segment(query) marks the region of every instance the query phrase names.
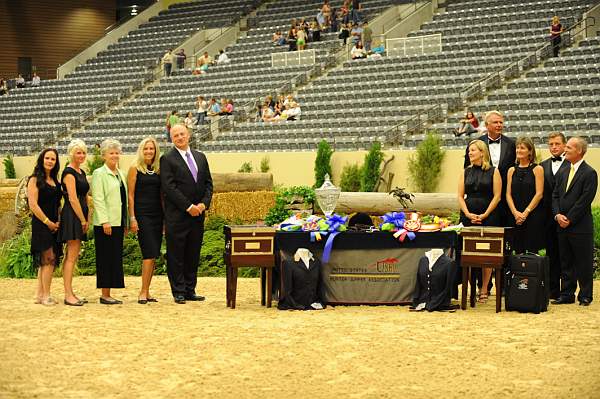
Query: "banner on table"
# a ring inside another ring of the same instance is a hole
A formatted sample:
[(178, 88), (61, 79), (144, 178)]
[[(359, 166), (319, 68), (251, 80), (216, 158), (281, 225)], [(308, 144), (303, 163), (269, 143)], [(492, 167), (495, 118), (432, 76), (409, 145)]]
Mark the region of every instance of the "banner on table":
[(396, 304), (411, 302), (413, 292), (416, 282), (416, 277), (419, 260), (430, 248), (392, 248), (371, 250), (362, 249), (350, 250), (333, 250), (329, 262), (323, 265), (322, 275), (326, 299), (328, 303), (337, 304)]

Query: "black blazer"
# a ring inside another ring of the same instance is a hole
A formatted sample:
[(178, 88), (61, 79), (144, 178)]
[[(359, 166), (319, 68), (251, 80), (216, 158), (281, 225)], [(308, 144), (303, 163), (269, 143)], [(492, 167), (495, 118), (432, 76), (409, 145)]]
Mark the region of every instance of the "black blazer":
[[(540, 164), (544, 170), (544, 191), (542, 203), (544, 207), (547, 217), (550, 219), (548, 225), (553, 224), (552, 201), (552, 196), (555, 184), (556, 176), (552, 172), (552, 158), (548, 158), (540, 163)], [(570, 164), (568, 161), (564, 160), (558, 170), (557, 174), (565, 169), (569, 170)]]
[[(510, 167), (514, 166), (516, 158), (516, 152), (515, 141), (505, 135), (501, 135), (501, 153), (499, 163), (499, 165), (491, 165), (497, 168), (501, 175), (503, 183), (503, 187), (505, 187), (506, 178), (508, 170)], [(465, 152), (464, 168), (468, 167), (470, 163), (468, 155), (468, 145)], [(481, 140), (487, 144), (489, 149), (488, 134), (478, 137), (477, 139)]]
[(208, 210), (211, 202), (213, 189), (212, 179), (206, 157), (203, 153), (194, 150), (190, 150), (196, 162), (198, 170), (197, 183), (193, 178), (188, 166), (186, 162), (174, 146), (168, 153), (161, 157), (160, 163), (161, 187), (164, 194), (165, 219), (167, 223), (172, 222), (181, 222), (190, 217), (186, 210), (193, 204), (203, 203)]
[(571, 222), (569, 226), (565, 229), (558, 227), (558, 231), (572, 233), (589, 234), (593, 234), (593, 221), (591, 211), (591, 205), (596, 193), (598, 182), (597, 174), (595, 170), (584, 161), (580, 165), (572, 180), (568, 191), (565, 192), (567, 182), (570, 169), (570, 164), (565, 168), (560, 170), (556, 175), (555, 185), (552, 198), (552, 206), (553, 218), (558, 214), (564, 214)]

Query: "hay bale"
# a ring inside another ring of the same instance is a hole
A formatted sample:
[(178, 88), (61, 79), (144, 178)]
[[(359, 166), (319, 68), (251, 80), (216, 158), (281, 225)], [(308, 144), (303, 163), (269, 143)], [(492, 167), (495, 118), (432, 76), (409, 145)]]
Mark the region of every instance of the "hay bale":
[(229, 220), (240, 220), (245, 223), (252, 223), (258, 220), (263, 220), (269, 210), (275, 203), (276, 192), (270, 191), (255, 191), (253, 192), (236, 192), (214, 193), (211, 206), (208, 212), (208, 216), (215, 215), (219, 215), (223, 216)]

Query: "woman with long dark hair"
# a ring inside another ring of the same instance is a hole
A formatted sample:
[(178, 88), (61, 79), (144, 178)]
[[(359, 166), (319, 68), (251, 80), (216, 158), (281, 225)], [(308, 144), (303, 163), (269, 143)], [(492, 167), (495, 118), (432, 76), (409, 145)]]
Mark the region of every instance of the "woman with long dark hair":
[(160, 165), (160, 149), (156, 140), (150, 136), (140, 142), (137, 152), (137, 156), (135, 161), (128, 171), (128, 180), (129, 195), (128, 199), (131, 231), (137, 234), (142, 256), (142, 286), (138, 298), (138, 303), (143, 304), (158, 301), (149, 294), (150, 284), (154, 273), (155, 259), (159, 257), (161, 248), (163, 227), (163, 212), (161, 196)]
[(29, 207), (32, 213), (31, 251), (34, 267), (38, 268), (38, 282), (35, 302), (44, 305), (54, 305), (58, 303), (50, 296), (50, 289), (54, 268), (58, 265), (61, 254), (61, 247), (58, 242), (57, 237), (59, 226), (59, 215), (60, 201), (62, 196), (61, 187), (58, 181), (58, 172), (60, 168), (58, 152), (52, 148), (47, 148), (42, 151), (38, 157), (33, 172), (28, 181), (27, 190), (27, 195)]

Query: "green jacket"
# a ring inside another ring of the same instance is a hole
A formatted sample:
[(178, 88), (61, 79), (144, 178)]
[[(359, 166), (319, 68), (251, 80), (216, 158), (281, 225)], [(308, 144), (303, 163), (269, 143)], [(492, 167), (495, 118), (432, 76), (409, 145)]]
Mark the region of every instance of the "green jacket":
[[(108, 223), (112, 226), (121, 226), (121, 210), (122, 208), (120, 190), (120, 181), (105, 164), (97, 169), (93, 172), (91, 185), (94, 208), (93, 215), (93, 225), (98, 226)], [(125, 187), (125, 201), (127, 201), (127, 182), (123, 173), (120, 169), (117, 169), (119, 176)], [(127, 225), (129, 220), (125, 214), (125, 220)], [(124, 208), (127, 209), (127, 203)]]

